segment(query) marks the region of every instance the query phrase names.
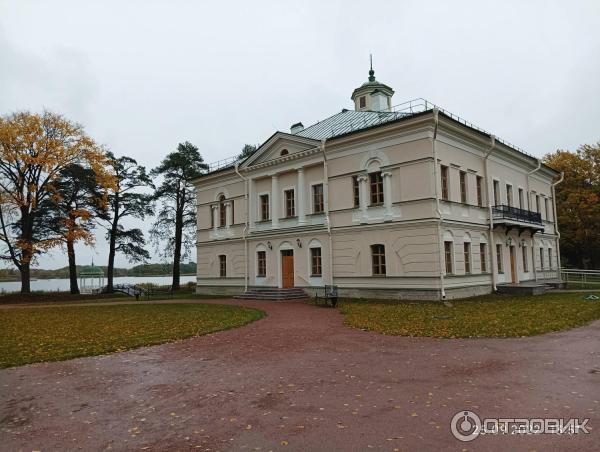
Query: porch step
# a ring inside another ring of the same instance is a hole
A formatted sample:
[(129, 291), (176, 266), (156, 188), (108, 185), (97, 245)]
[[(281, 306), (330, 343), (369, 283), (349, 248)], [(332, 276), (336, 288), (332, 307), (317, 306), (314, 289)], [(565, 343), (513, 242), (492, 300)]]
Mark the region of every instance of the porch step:
[(251, 288), (243, 294), (233, 297), (238, 299), (257, 300), (272, 300), (276, 301), (295, 300), (305, 299), (308, 298), (308, 294), (301, 288), (291, 288), (287, 289), (275, 288)]
[(497, 291), (502, 294), (517, 295), (527, 296), (528, 295), (540, 295), (544, 294), (548, 289), (550, 287), (543, 283), (527, 283), (519, 284), (511, 283), (509, 284), (501, 284), (497, 286)]

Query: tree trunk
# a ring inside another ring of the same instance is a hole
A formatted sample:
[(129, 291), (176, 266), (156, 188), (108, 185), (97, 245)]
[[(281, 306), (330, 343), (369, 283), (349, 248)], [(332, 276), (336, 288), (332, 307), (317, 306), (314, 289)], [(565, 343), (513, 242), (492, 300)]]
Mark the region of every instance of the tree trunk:
[(76, 263), (76, 259), (75, 255), (74, 244), (72, 240), (67, 240), (67, 249), (69, 269), (70, 289), (70, 294), (79, 294), (80, 292), (78, 285)]
[(30, 272), (30, 263), (26, 262), (21, 264), (19, 268), (21, 277), (21, 294), (31, 294), (31, 288), (30, 279), (31, 281)]
[[(30, 272), (33, 253), (32, 249), (28, 247), (22, 249), (19, 268), (21, 275), (21, 294), (31, 294), (31, 276)], [(21, 230), (22, 232), (20, 238), (25, 244), (32, 244), (33, 228), (33, 215), (28, 212), (26, 207), (21, 207)]]
[(109, 253), (107, 271), (107, 292), (110, 293), (114, 292), (113, 280), (114, 270), (114, 263), (116, 251), (116, 237), (118, 230), (118, 213), (119, 207), (118, 205), (119, 201), (118, 197), (115, 198), (114, 213), (114, 218), (111, 227), (109, 241)]
[(180, 289), (180, 270), (181, 254), (183, 226), (183, 211), (179, 212), (179, 208), (176, 212), (175, 225), (175, 244), (174, 251), (172, 285), (172, 290), (176, 291)]

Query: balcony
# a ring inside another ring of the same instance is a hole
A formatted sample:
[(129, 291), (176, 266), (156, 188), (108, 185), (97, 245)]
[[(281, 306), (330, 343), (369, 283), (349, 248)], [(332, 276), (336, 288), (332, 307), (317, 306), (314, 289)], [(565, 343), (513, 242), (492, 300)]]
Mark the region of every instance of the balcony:
[(518, 229), (520, 234), (523, 231), (529, 230), (532, 235), (544, 229), (540, 213), (505, 205), (498, 205), (491, 208), (494, 225), (502, 226), (506, 227), (508, 231), (512, 229)]
[(541, 226), (543, 225), (540, 213), (504, 205), (493, 206), (492, 211), (494, 222), (502, 222), (502, 220), (506, 220), (513, 221), (517, 223), (524, 223)]

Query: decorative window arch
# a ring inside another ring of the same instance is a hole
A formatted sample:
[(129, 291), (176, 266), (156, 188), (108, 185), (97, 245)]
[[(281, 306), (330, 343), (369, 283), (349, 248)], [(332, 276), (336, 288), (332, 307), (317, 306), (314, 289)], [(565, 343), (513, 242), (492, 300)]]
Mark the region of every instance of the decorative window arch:
[(283, 241), (279, 246), (279, 250), (294, 250), (294, 246), (288, 241)]
[(385, 153), (380, 150), (374, 150), (367, 153), (363, 158), (361, 162), (360, 168), (369, 172), (381, 171), (381, 167), (386, 166), (390, 164), (389, 159)]
[(378, 158), (370, 158), (366, 163), (364, 169), (369, 173), (377, 172), (381, 171), (381, 166), (383, 166), (381, 160)]
[(463, 237), (463, 242), (471, 242), (472, 240), (471, 234), (469, 232), (465, 232), (464, 236)]

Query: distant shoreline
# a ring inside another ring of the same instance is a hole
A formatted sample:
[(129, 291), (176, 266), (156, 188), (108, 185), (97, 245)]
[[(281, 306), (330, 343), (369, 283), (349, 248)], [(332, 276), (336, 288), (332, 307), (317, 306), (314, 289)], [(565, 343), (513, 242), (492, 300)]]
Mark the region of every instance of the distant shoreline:
[[(172, 274), (146, 274), (142, 275), (115, 275), (114, 278), (125, 278), (129, 277), (138, 278), (142, 278), (149, 277), (147, 278), (162, 277), (172, 277)], [(62, 279), (69, 279), (67, 275), (67, 277), (32, 277), (31, 281)], [(0, 283), (15, 282), (21, 282), (20, 278), (0, 278)], [(181, 273), (180, 276), (196, 276), (196, 273)]]

